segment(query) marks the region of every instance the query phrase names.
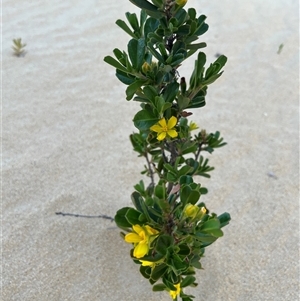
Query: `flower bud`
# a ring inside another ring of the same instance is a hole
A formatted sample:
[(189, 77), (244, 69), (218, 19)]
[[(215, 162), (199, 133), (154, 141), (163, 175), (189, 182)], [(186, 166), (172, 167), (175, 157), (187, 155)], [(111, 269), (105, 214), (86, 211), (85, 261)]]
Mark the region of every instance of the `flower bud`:
[(142, 71), (145, 75), (146, 74), (151, 70), (151, 66), (146, 62), (144, 62), (144, 64), (142, 66)]
[(206, 211), (207, 211), (205, 207), (201, 207), (197, 215), (197, 217), (199, 220), (203, 218), (203, 217), (206, 213)]
[(189, 124), (189, 129), (190, 131), (195, 130), (199, 128), (195, 122), (191, 121), (190, 126)]
[(204, 207), (199, 208), (198, 206), (190, 204), (187, 204), (184, 209), (184, 216), (189, 218), (194, 219), (201, 220), (206, 213), (206, 208)]
[(186, 217), (195, 218), (199, 210), (199, 207), (195, 206), (197, 205), (187, 204), (184, 209), (184, 214)]
[(181, 7), (185, 6), (185, 5), (187, 2), (187, 0), (178, 0), (174, 1), (177, 2), (175, 3)]

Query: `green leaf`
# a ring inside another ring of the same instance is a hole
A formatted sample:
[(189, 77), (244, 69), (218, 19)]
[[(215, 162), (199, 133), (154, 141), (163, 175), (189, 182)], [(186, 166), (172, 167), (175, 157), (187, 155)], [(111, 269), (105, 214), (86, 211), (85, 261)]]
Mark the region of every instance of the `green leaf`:
[(164, 2), (164, 0), (150, 0), (154, 3), (153, 4), (160, 8), (163, 8)]
[(172, 59), (172, 63), (170, 64), (172, 67), (176, 67), (182, 63), (186, 57), (186, 55), (179, 53), (181, 54), (178, 54), (174, 55)]
[(190, 98), (184, 96), (180, 94), (178, 97), (177, 101), (179, 109), (180, 110), (182, 111), (183, 109), (187, 108), (190, 102)]
[(144, 212), (142, 204), (143, 201), (144, 203), (144, 201), (139, 192), (133, 192), (131, 195), (131, 199), (133, 204), (139, 212)]
[(180, 279), (178, 276), (178, 274), (180, 274), (179, 270), (178, 272), (176, 268), (173, 260), (171, 260), (172, 264), (171, 262), (172, 266), (172, 272), (171, 270), (168, 274), (168, 281), (169, 279), (171, 283), (179, 283)]
[(216, 237), (220, 237), (223, 236), (223, 232), (220, 229), (220, 221), (216, 218), (206, 221), (201, 227), (201, 231), (204, 232), (208, 233)]
[(166, 235), (160, 235), (157, 240), (156, 247), (157, 248), (155, 248), (157, 252), (165, 256), (169, 247), (173, 245), (173, 237), (170, 236), (165, 234)]
[(209, 161), (208, 159), (204, 159), (203, 155), (202, 157), (201, 155), (199, 161), (199, 166), (198, 171), (194, 174), (198, 175), (208, 178), (210, 178), (210, 174), (209, 176), (208, 172), (214, 170), (214, 167), (212, 167), (208, 166), (208, 161)]
[(142, 197), (138, 192), (133, 192), (131, 196), (132, 201), (135, 206), (138, 210), (138, 211), (142, 212), (145, 216), (148, 222), (155, 221), (156, 221), (157, 218), (150, 213), (147, 206), (146, 205), (143, 198)]
[(193, 8), (189, 8), (188, 10), (188, 14), (191, 20), (195, 20), (196, 16), (196, 10)]
[(130, 0), (130, 2), (131, 2), (138, 7), (145, 10), (148, 15), (155, 18), (159, 19), (163, 17), (164, 15), (165, 14), (161, 12), (156, 9), (158, 8), (149, 2), (145, 0)]
[[(140, 155), (144, 155), (145, 151), (145, 143), (140, 134), (135, 133), (130, 135), (130, 140), (132, 144), (134, 151), (138, 152)], [(134, 187), (136, 188), (135, 185)]]
[(200, 192), (195, 190), (192, 190), (189, 195), (186, 201), (191, 204), (194, 205), (197, 203), (200, 197)]
[(181, 286), (183, 288), (188, 286), (194, 283), (196, 279), (194, 276), (188, 276), (186, 277), (182, 280), (180, 287)]
[[(144, 223), (147, 222), (147, 218), (145, 214), (143, 213), (141, 213), (138, 219), (139, 221), (140, 222), (141, 222), (142, 225), (146, 224)], [(141, 223), (137, 223), (139, 224)]]
[(177, 170), (170, 164), (169, 163), (165, 163), (164, 165), (165, 169), (169, 170), (167, 171), (174, 173), (172, 174), (177, 174)]
[(141, 264), (140, 269), (140, 273), (147, 279), (151, 278), (150, 277), (151, 271), (151, 267), (147, 266), (142, 266)]
[(116, 47), (113, 51), (113, 52), (115, 56), (121, 63), (122, 64), (125, 66), (126, 66), (126, 60), (124, 56), (124, 53), (120, 50), (117, 48)]
[(198, 28), (196, 32), (194, 33), (198, 36), (202, 35), (207, 31), (209, 27), (208, 24), (204, 23), (204, 22), (206, 18), (206, 16), (205, 15), (201, 15), (198, 19)]
[(176, 290), (175, 286), (170, 281), (165, 278), (167, 277), (164, 277), (162, 278), (163, 282), (169, 290)]
[(163, 210), (161, 211), (166, 211), (169, 207), (169, 205), (166, 200), (163, 200), (161, 199), (157, 201), (157, 205)]
[(132, 84), (135, 80), (135, 78), (127, 73), (124, 72), (119, 70), (120, 69), (116, 69), (116, 76), (120, 81), (126, 85), (128, 85)]
[(141, 212), (139, 212), (132, 208), (128, 209), (125, 215), (125, 216), (127, 220), (131, 225), (135, 225), (137, 224), (142, 225), (141, 221), (139, 219), (140, 214), (141, 216)]
[(173, 172), (168, 172), (166, 176), (166, 180), (169, 182), (174, 183), (178, 181), (178, 177), (177, 174), (171, 173)]
[(147, 82), (144, 80), (137, 80), (135, 81), (127, 87), (126, 92), (127, 97), (126, 98), (127, 100), (131, 100), (138, 89), (142, 87), (140, 86), (142, 86)]
[[(172, 259), (172, 264), (173, 266), (176, 270), (177, 274), (181, 274), (179, 273), (185, 270), (188, 269), (189, 265), (185, 260), (180, 258), (181, 257), (176, 254), (173, 254)], [(177, 282), (177, 279), (173, 279), (173, 282)]]
[(139, 30), (139, 26), (137, 17), (135, 13), (131, 13), (127, 12), (125, 14), (127, 19), (134, 30), (136, 32), (140, 31)]
[(167, 289), (165, 285), (163, 284), (157, 284), (153, 286), (152, 289), (154, 291), (163, 291)]
[(180, 185), (187, 184), (189, 184), (193, 183), (193, 179), (192, 176), (186, 175), (182, 176), (180, 178)]
[(204, 42), (200, 42), (202, 43), (192, 44), (187, 45), (187, 49), (190, 49), (197, 50), (201, 48), (204, 48), (208, 45)]
[(206, 57), (205, 53), (201, 52), (199, 52), (197, 61), (196, 70), (196, 74), (198, 75), (196, 75), (198, 82), (198, 84), (201, 79), (202, 79), (204, 70), (204, 66), (206, 62)]
[(204, 187), (201, 187), (200, 190), (201, 195), (204, 195), (208, 193), (208, 189)]
[(161, 62), (164, 63), (165, 61), (163, 57), (154, 47), (151, 43), (149, 44), (148, 42), (148, 45), (147, 45), (149, 49), (149, 50), (156, 59)]
[[(145, 186), (143, 180), (139, 180), (141, 181), (133, 187), (142, 195), (145, 194)], [(133, 136), (132, 134), (131, 136)]]
[(211, 229), (209, 233), (215, 237), (222, 237), (224, 235), (222, 230), (220, 229), (213, 229), (212, 231)]
[(188, 186), (184, 186), (184, 187), (180, 189), (180, 199), (184, 207), (187, 204), (188, 202), (189, 195), (190, 195), (192, 191), (190, 187)]
[(197, 256), (194, 256), (190, 262), (190, 264), (194, 267), (198, 269), (202, 269), (202, 266), (199, 260), (200, 260), (200, 256), (196, 255)]
[(190, 31), (190, 25), (186, 24), (184, 25), (183, 25), (178, 28), (177, 35), (182, 36), (184, 36), (189, 35)]
[(150, 255), (147, 256), (147, 255), (142, 258), (142, 260), (148, 261), (151, 262), (156, 262), (164, 258), (164, 256), (160, 254), (156, 253), (154, 256)]
[(143, 88), (143, 92), (147, 98), (148, 99), (149, 99), (152, 104), (155, 104), (155, 97), (158, 96), (158, 93), (156, 89), (152, 86), (148, 85)]
[(128, 26), (123, 20), (118, 19), (116, 22), (116, 24), (128, 34), (132, 37), (136, 39), (138, 38), (132, 31)]
[(156, 281), (162, 277), (166, 272), (168, 268), (169, 267), (165, 264), (163, 263), (161, 264), (156, 266), (152, 269), (151, 276), (150, 276), (152, 280)]
[(183, 244), (179, 245), (179, 248), (178, 255), (184, 256), (184, 257), (188, 256), (191, 252), (191, 251), (187, 244)]
[(159, 21), (157, 19), (153, 18), (151, 18), (151, 17), (147, 19), (144, 26), (144, 34), (146, 41), (148, 38), (148, 34), (150, 33), (154, 33), (156, 30), (159, 24)]
[(118, 226), (122, 228), (126, 228), (131, 227), (131, 225), (126, 218), (126, 214), (128, 210), (133, 209), (129, 207), (125, 207), (120, 209), (119, 209), (116, 214), (114, 218), (115, 221)]
[(199, 108), (205, 106), (206, 102), (205, 101), (205, 97), (203, 96), (196, 96), (198, 97), (194, 97), (190, 103), (187, 108)]
[(155, 196), (156, 196), (160, 199), (164, 200), (165, 199), (165, 195), (166, 191), (165, 190), (165, 186), (163, 185), (158, 185), (156, 186), (155, 187), (154, 192)]
[(112, 57), (110, 56), (106, 56), (104, 59), (104, 61), (117, 69), (118, 69), (126, 73), (128, 73), (128, 71), (126, 67), (125, 67)]
[(174, 100), (179, 90), (179, 83), (178, 83), (175, 81), (173, 81), (173, 82), (167, 85), (163, 93), (163, 98), (164, 96), (165, 102), (167, 102), (172, 103)]
[(135, 115), (133, 121), (134, 121), (134, 125), (140, 130), (142, 131), (145, 130), (149, 130), (151, 126), (158, 122), (159, 121), (159, 117), (158, 119), (157, 116), (150, 112), (145, 110), (141, 110)]
[(231, 219), (230, 214), (226, 212), (218, 216), (218, 218), (220, 222), (220, 226), (221, 228), (229, 224), (229, 222)]
[(214, 242), (217, 238), (209, 234), (204, 233), (200, 232), (196, 232), (195, 234), (195, 238), (199, 241), (202, 242), (203, 246), (207, 246)]
[(179, 176), (181, 176), (189, 174), (193, 169), (194, 168), (187, 165), (183, 166), (178, 172)]
[(211, 84), (217, 80), (222, 74), (224, 72), (219, 72), (221, 73), (211, 75), (208, 79), (202, 82), (203, 85), (207, 85)]
[(128, 52), (132, 65), (135, 70), (140, 71), (142, 65), (144, 61), (145, 51), (145, 42), (144, 38), (142, 38), (138, 40), (134, 39), (131, 39), (128, 44)]

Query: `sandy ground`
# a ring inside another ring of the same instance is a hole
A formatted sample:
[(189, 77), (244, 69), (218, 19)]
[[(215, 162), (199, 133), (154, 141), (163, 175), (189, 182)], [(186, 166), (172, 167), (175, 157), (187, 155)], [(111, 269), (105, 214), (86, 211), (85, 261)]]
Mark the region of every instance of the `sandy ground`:
[[(37, 1), (3, 0), (2, 66), (3, 126), (2, 260), (2, 301), (109, 300), (147, 301), (171, 300), (166, 292), (153, 294), (147, 281), (140, 276), (136, 266), (128, 256), (130, 246), (122, 241), (114, 224), (107, 220), (56, 216), (57, 211), (95, 215), (104, 214), (111, 216), (121, 207), (129, 205), (132, 187), (139, 179), (144, 162), (133, 153), (128, 137), (134, 129), (131, 123), (133, 115), (138, 109), (138, 103), (125, 101), (125, 87), (114, 76), (114, 70), (102, 61), (116, 46), (125, 50), (129, 37), (113, 23), (117, 18), (125, 19), (125, 11), (136, 11), (133, 5), (125, 0), (97, 1), (93, 0)], [(229, 146), (216, 151), (211, 158), (211, 164), (216, 167), (211, 180), (204, 182), (210, 193), (202, 198), (210, 209), (218, 213), (229, 211), (233, 221), (225, 230), (225, 236), (209, 248), (203, 262), (205, 270), (198, 273), (199, 287), (191, 290), (197, 300), (274, 301), (293, 301), (299, 298), (299, 205), (298, 201), (299, 159), (298, 107), (299, 87), (299, 5), (297, 0), (256, 0), (244, 2), (233, 0), (189, 0), (189, 6), (195, 6), (197, 11), (207, 15), (210, 29), (202, 38), (209, 44), (206, 50), (209, 62), (213, 60), (216, 53), (225, 53), (229, 59), (223, 77), (209, 88), (206, 107), (195, 112), (193, 120), (209, 131), (220, 130)], [(26, 56), (18, 58), (12, 55), (12, 39), (19, 37), (28, 44)], [(193, 58), (180, 71), (181, 75), (189, 77), (193, 64)], [(284, 44), (281, 54), (277, 53), (280, 44)]]

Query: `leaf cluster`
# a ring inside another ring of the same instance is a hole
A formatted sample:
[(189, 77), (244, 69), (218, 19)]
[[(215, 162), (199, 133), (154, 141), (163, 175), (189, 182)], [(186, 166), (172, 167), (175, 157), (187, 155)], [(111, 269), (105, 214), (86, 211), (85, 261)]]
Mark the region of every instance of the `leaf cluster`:
[[(151, 191), (145, 188), (143, 181), (135, 186), (136, 191), (131, 196), (135, 208), (127, 207), (120, 209), (115, 216), (115, 220), (118, 226), (126, 231), (130, 231), (131, 227), (138, 224), (142, 226), (147, 224), (156, 229), (161, 233), (151, 244), (151, 252), (144, 257), (137, 260), (133, 256), (131, 251), (131, 258), (138, 264), (140, 264), (140, 272), (153, 286), (153, 291), (167, 290), (165, 291), (175, 290), (174, 284), (180, 283), (181, 288), (191, 285), (196, 286), (194, 274), (196, 269), (202, 269), (200, 261), (205, 252), (205, 248), (224, 235), (221, 228), (228, 224), (230, 220), (230, 216), (227, 212), (219, 216), (213, 213), (210, 214), (204, 203), (198, 203), (197, 208), (205, 208), (205, 213), (195, 219), (184, 214), (184, 208), (189, 204), (196, 205), (201, 195), (201, 188), (200, 184), (193, 183), (193, 177), (184, 175), (179, 178), (180, 189), (176, 192), (172, 193), (168, 195), (162, 180)], [(141, 265), (141, 260), (156, 263), (153, 267)], [(190, 298), (193, 296), (187, 296), (181, 291), (181, 298)], [(163, 283), (156, 284), (159, 279)]]
[(14, 55), (19, 56), (23, 55), (25, 53), (25, 49), (24, 49), (26, 45), (22, 43), (21, 38), (17, 38), (19, 39), (13, 39), (13, 44), (12, 48), (14, 52)]

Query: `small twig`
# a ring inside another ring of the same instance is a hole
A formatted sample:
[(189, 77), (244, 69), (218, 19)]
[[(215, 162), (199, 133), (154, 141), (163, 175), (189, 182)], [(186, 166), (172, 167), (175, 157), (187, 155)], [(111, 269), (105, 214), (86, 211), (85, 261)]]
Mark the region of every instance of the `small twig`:
[(155, 186), (154, 178), (154, 174), (153, 170), (151, 166), (151, 164), (148, 157), (148, 153), (146, 151), (145, 156), (148, 166), (149, 172), (150, 173), (151, 183), (150, 185), (153, 187)]
[(196, 154), (195, 155), (195, 161), (198, 161), (199, 156), (202, 149), (202, 147), (203, 143), (201, 143), (203, 142), (199, 143), (198, 149)]
[(85, 215), (69, 213), (59, 212), (55, 212), (56, 215), (69, 216), (77, 217), (90, 218), (101, 218), (111, 220), (111, 222), (114, 221), (114, 218), (111, 217), (106, 215), (99, 215), (95, 216), (91, 215)]

